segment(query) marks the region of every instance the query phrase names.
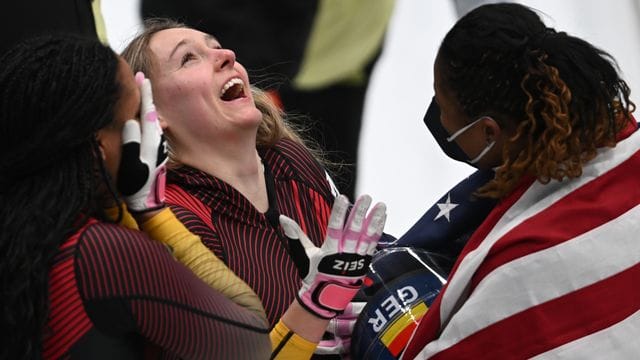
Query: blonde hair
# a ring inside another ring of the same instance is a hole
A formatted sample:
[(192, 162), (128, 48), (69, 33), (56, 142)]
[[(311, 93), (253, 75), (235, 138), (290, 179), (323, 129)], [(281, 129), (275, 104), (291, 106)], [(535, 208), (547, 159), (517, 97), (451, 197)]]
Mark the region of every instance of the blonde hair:
[[(263, 119), (258, 128), (256, 146), (271, 146), (283, 139), (293, 140), (309, 149), (318, 160), (322, 159), (320, 152), (308, 145), (293, 127), (292, 125), (285, 120), (284, 113), (276, 106), (267, 93), (251, 85), (251, 89), (256, 107), (262, 112)], [(166, 18), (154, 18), (145, 20), (144, 25), (144, 29), (132, 40), (122, 53), (123, 58), (128, 62), (134, 72), (142, 71), (151, 78), (154, 71), (153, 55), (149, 48), (149, 43), (153, 35), (163, 30), (178, 28), (190, 28), (186, 24)]]

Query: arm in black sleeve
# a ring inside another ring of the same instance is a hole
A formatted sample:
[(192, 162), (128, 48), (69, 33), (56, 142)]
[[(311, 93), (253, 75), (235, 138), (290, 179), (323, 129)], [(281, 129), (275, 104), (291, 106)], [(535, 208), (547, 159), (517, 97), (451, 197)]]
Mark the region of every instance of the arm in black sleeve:
[(108, 224), (96, 224), (86, 230), (78, 245), (76, 268), (79, 289), (90, 317), (98, 329), (109, 335), (116, 336), (134, 332), (139, 334), (149, 341), (182, 358), (263, 358), (271, 352), (267, 325), (254, 313), (237, 305), (201, 281), (188, 269), (176, 261), (164, 246), (147, 238), (143, 233)]

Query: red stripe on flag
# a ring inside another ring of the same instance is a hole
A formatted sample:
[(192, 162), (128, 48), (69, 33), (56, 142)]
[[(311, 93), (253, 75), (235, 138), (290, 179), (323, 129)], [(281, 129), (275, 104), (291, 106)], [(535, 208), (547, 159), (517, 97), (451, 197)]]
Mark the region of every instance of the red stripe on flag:
[[(436, 354), (432, 359), (455, 359), (466, 358), (483, 359), (528, 358), (584, 337), (611, 326), (625, 319), (640, 309), (640, 291), (636, 290), (640, 276), (640, 264), (636, 264), (620, 273), (584, 288), (531, 308), (507, 318), (475, 333), (459, 342), (455, 345)], [(590, 309), (582, 312), (581, 309)]]
[[(575, 235), (584, 232), (584, 224), (589, 229), (595, 227), (594, 219), (603, 218), (610, 219), (623, 213), (638, 203), (640, 189), (637, 185), (637, 180), (640, 170), (637, 164), (639, 153), (629, 159), (611, 171), (602, 175), (603, 179), (597, 179), (592, 183), (585, 184), (585, 189), (595, 192), (594, 196), (581, 201), (596, 202), (603, 204), (602, 212), (598, 211), (598, 214), (587, 214), (589, 221), (584, 221), (582, 216), (579, 220), (575, 220), (576, 215), (568, 215), (564, 212), (561, 219), (556, 218), (553, 222), (549, 214), (542, 213), (540, 219), (528, 221), (521, 225), (525, 232), (529, 226), (533, 232), (535, 228), (547, 230), (558, 227), (554, 232), (554, 238), (561, 242), (563, 236), (570, 239), (575, 236), (567, 236), (561, 234), (571, 230)], [(478, 269), (472, 283), (473, 287), (491, 271), (505, 263), (529, 253), (541, 250), (553, 244), (538, 243), (534, 241), (528, 246), (520, 246), (510, 248), (510, 238), (515, 234), (519, 236), (519, 232), (513, 231), (497, 243), (491, 251), (486, 262)], [(476, 249), (505, 213), (524, 193), (534, 181), (530, 178), (525, 180), (512, 194), (499, 203), (473, 235), (461, 253), (451, 273), (455, 273), (462, 259), (470, 252)], [(440, 306), (441, 298), (446, 292), (446, 285), (440, 294), (418, 326), (416, 331), (403, 355), (403, 359), (412, 359), (419, 353), (426, 344), (436, 338), (440, 330)], [(606, 192), (598, 190), (606, 188), (608, 194), (612, 194), (611, 187), (617, 187), (619, 192), (625, 195), (625, 199), (606, 198), (601, 195)], [(558, 206), (558, 211), (570, 212), (575, 209), (568, 209), (564, 206), (578, 206), (579, 204), (566, 204), (562, 201)], [(614, 181), (609, 178), (615, 177), (617, 172), (623, 172), (625, 176), (620, 176)], [(568, 194), (570, 197), (579, 195)], [(579, 194), (584, 190), (578, 189)], [(593, 199), (597, 196), (602, 199)], [(630, 190), (632, 194), (627, 196)]]
[(519, 186), (508, 196), (497, 204), (495, 208), (491, 211), (487, 217), (472, 235), (458, 257), (454, 266), (450, 273), (454, 275), (462, 259), (469, 253), (479, 247), (482, 242), (503, 216), (521, 197), (529, 188), (535, 179), (530, 177), (523, 180)]
[[(493, 245), (484, 262), (476, 272), (472, 280), (472, 290), (486, 276), (500, 266), (526, 255), (534, 253), (570, 240), (592, 229), (602, 225), (623, 214), (640, 203), (640, 187), (637, 182), (640, 177), (640, 151), (613, 169), (579, 188), (538, 214), (530, 218), (514, 228)], [(597, 211), (594, 211), (594, 203), (598, 204)], [(611, 194), (622, 194), (619, 196), (611, 196)]]
[[(456, 272), (461, 260), (470, 252), (476, 249), (505, 213), (524, 193), (531, 185), (535, 179), (526, 177), (521, 183), (509, 196), (497, 204), (496, 206), (473, 234), (463, 249), (452, 269), (451, 274)], [(441, 323), (440, 314), (441, 297), (446, 293), (447, 284), (445, 284), (440, 293), (431, 305), (429, 310), (419, 323), (416, 330), (403, 354), (403, 359), (413, 359), (422, 349), (429, 342), (436, 338), (440, 330)]]
[(416, 330), (407, 345), (407, 347), (402, 356), (402, 359), (413, 359), (431, 339), (435, 339), (440, 329), (440, 307), (442, 294), (446, 291), (447, 284), (445, 284), (441, 291), (418, 324)]

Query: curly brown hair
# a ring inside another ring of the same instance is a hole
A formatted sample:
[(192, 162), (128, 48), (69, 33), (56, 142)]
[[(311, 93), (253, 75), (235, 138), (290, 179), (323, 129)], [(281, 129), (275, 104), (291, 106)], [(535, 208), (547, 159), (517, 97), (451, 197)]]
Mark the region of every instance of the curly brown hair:
[(542, 183), (581, 176), (584, 164), (595, 157), (599, 147), (616, 145), (616, 136), (631, 119), (635, 106), (629, 99), (630, 90), (618, 73), (616, 63), (610, 55), (583, 40), (546, 27), (534, 10), (521, 5), (504, 3), (481, 6), (460, 19), (443, 40), (438, 56), (444, 84), (455, 95), (465, 114), (472, 119), (486, 114), (494, 117), (501, 127), (516, 129), (502, 148), (502, 162), (497, 169), (495, 178), (478, 190), (477, 194), (484, 197), (501, 198), (507, 195), (527, 176), (532, 176)]

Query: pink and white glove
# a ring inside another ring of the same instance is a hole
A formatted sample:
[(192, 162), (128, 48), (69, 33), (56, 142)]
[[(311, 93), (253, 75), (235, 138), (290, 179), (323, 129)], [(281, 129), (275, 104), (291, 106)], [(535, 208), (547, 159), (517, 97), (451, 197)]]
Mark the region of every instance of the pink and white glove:
[(343, 195), (339, 195), (335, 200), (329, 220), (326, 238), (320, 249), (313, 244), (295, 221), (283, 215), (280, 216), (280, 223), (289, 241), (289, 246), (292, 258), (302, 278), (302, 286), (297, 295), (299, 303), (310, 312), (322, 318), (331, 319), (344, 310), (358, 291), (384, 227), (386, 219), (386, 207), (384, 203), (377, 203), (367, 215), (372, 198), (366, 195), (359, 196), (345, 223), (345, 218), (349, 208), (349, 200)]
[(333, 338), (325, 340), (321, 340), (314, 351), (315, 354), (324, 355), (340, 355), (342, 359), (349, 359), (351, 344), (351, 338), (354, 327), (359, 315), (367, 302), (357, 301), (349, 303), (342, 314), (337, 315), (335, 318), (331, 319), (326, 331), (331, 334)]
[(122, 133), (122, 153), (117, 182), (117, 189), (123, 196), (129, 210), (133, 213), (141, 213), (158, 209), (164, 207), (167, 152), (164, 137), (161, 129), (153, 100), (150, 81), (144, 77), (144, 73), (138, 72), (136, 76), (136, 81), (140, 87), (141, 95), (140, 121), (131, 119), (126, 121)]

